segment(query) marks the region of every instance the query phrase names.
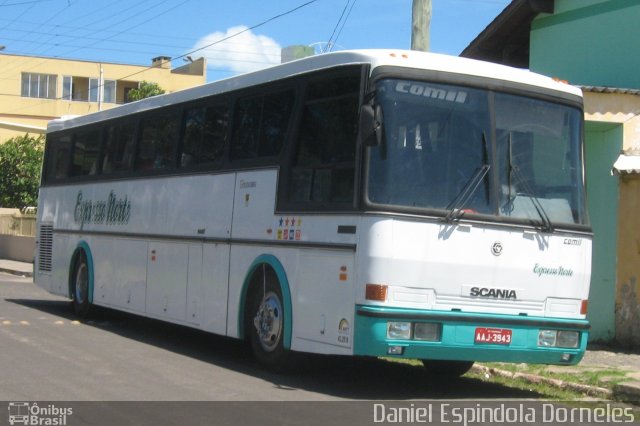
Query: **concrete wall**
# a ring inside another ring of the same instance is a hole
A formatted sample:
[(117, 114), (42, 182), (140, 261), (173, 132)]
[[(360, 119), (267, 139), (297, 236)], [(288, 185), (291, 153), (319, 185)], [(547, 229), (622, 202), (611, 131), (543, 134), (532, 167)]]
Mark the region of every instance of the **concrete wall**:
[(587, 122), (585, 127), (585, 152), (588, 211), (594, 234), (592, 258), (592, 272), (590, 289), (588, 318), (591, 322), (590, 341), (609, 341), (615, 338), (615, 318), (617, 223), (617, 216), (619, 196), (618, 178), (610, 173), (612, 164), (617, 158), (622, 147), (622, 126), (606, 123)]
[[(589, 311), (589, 317), (592, 322), (592, 337), (596, 340), (613, 340), (640, 347), (640, 223), (640, 175), (611, 176), (610, 170), (621, 150), (640, 150), (640, 96), (632, 94), (586, 92), (585, 97), (585, 112), (586, 124), (585, 149), (589, 211), (594, 231), (593, 265)], [(640, 89), (640, 57), (637, 53), (640, 41), (638, 26), (640, 19), (640, 0), (554, 0), (554, 14), (541, 14), (532, 22), (530, 44), (530, 70), (566, 80), (577, 85)]]
[[(595, 233), (594, 260), (590, 312), (601, 312), (610, 317), (613, 301), (615, 314), (614, 319), (615, 333), (610, 333), (611, 322), (593, 314), (594, 336), (606, 340), (613, 339), (625, 346), (640, 347), (640, 219), (640, 176), (636, 174), (613, 176), (606, 170), (613, 164), (607, 164), (623, 150), (630, 153), (640, 148), (640, 118), (637, 113), (640, 109), (640, 96), (615, 93), (610, 94), (586, 92), (585, 97), (585, 113), (587, 121), (587, 157), (589, 206)], [(615, 293), (610, 292), (612, 281), (615, 285)], [(614, 198), (614, 194), (618, 197), (617, 206)], [(600, 170), (589, 170), (594, 167)]]
[(4, 259), (25, 262), (33, 262), (35, 246), (35, 238), (31, 237), (8, 235), (0, 235), (0, 259)]
[(637, 53), (638, 43), (638, 22), (640, 22), (640, 2), (636, 0), (555, 0), (555, 13), (551, 15), (540, 15), (533, 21), (530, 42), (530, 70), (567, 80), (573, 84), (633, 88), (640, 88), (640, 57)]
[(618, 252), (616, 310), (616, 341), (623, 345), (633, 347), (640, 348), (640, 199), (640, 175), (623, 175), (620, 180), (620, 206), (618, 216)]

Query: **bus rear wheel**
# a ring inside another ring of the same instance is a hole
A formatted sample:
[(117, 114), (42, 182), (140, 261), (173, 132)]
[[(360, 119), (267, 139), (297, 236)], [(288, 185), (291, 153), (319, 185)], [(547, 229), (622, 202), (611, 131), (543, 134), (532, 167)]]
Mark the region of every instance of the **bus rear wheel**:
[(266, 368), (276, 371), (281, 371), (285, 370), (289, 356), (289, 352), (284, 346), (285, 322), (285, 313), (282, 295), (279, 285), (266, 274), (260, 277), (261, 282), (253, 286), (250, 294), (246, 320), (247, 333), (249, 337), (253, 354), (259, 363)]
[(438, 360), (427, 360), (423, 359), (422, 362), (429, 375), (438, 378), (446, 379), (447, 378), (456, 378), (460, 377), (469, 371), (472, 367), (474, 363), (473, 361), (460, 361)]
[(87, 316), (90, 310), (89, 293), (89, 271), (85, 253), (81, 252), (77, 257), (72, 278), (73, 278), (72, 286), (73, 306), (75, 314), (83, 318)]

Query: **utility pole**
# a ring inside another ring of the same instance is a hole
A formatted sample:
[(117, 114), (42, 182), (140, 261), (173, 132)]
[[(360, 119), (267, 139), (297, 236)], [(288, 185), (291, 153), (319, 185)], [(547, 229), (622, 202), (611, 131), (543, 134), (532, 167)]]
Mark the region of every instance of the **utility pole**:
[(429, 36), (432, 11), (432, 0), (413, 0), (412, 13), (412, 25), (411, 48), (412, 50), (425, 51), (429, 51), (430, 36)]

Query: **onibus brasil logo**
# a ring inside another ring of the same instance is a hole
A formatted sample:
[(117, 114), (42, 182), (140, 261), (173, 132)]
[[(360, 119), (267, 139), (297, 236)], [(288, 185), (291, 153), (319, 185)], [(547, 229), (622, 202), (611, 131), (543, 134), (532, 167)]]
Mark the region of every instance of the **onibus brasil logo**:
[(53, 404), (48, 404), (45, 406), (39, 406), (38, 403), (20, 402), (9, 402), (8, 409), (9, 424), (14, 425), (19, 424), (32, 426), (33, 425), (63, 426), (67, 424), (68, 417), (73, 414), (73, 409), (60, 407)]

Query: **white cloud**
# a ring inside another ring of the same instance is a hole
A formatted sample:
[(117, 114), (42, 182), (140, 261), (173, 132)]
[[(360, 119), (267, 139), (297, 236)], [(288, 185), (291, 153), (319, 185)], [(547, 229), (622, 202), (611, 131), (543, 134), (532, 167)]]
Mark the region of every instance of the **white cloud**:
[(210, 68), (223, 69), (229, 69), (234, 73), (243, 73), (268, 67), (280, 63), (281, 47), (276, 41), (267, 36), (255, 34), (245, 26), (236, 26), (228, 29), (224, 32), (215, 32), (200, 39), (191, 50), (199, 49), (205, 46), (209, 46), (193, 54), (194, 57), (204, 56)]

